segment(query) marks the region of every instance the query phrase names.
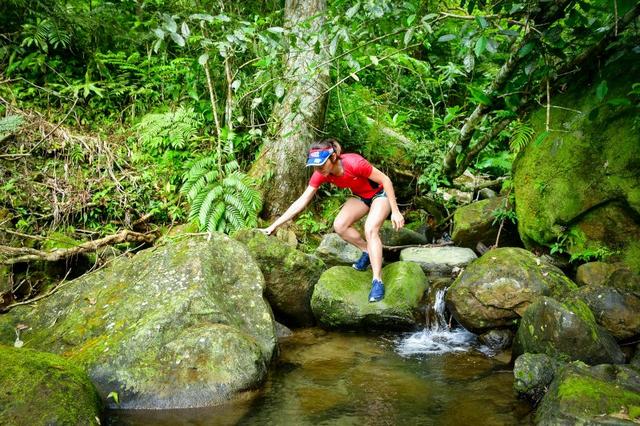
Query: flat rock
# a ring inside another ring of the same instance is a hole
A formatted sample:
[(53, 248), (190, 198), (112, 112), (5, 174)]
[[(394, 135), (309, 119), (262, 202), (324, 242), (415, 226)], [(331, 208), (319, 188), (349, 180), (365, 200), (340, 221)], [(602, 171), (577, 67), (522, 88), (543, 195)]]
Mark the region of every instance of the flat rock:
[(476, 254), (471, 249), (459, 247), (446, 246), (444, 247), (415, 247), (403, 249), (400, 254), (400, 260), (419, 264), (427, 276), (450, 276), (454, 267), (462, 268), (477, 258)]

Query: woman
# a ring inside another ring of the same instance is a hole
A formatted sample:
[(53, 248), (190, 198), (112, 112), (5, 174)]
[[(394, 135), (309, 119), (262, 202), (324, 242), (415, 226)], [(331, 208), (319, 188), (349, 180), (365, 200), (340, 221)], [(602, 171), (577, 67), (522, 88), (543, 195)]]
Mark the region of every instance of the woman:
[[(398, 230), (404, 226), (404, 219), (398, 208), (392, 183), (386, 175), (374, 167), (358, 154), (343, 154), (339, 143), (334, 139), (326, 139), (311, 145), (306, 166), (312, 166), (315, 170), (305, 191), (284, 213), (267, 228), (261, 230), (268, 235), (302, 211), (311, 201), (321, 184), (329, 182), (341, 188), (349, 188), (358, 198), (349, 198), (333, 222), (334, 229), (344, 240), (354, 245), (363, 251), (362, 256), (352, 267), (363, 272), (371, 264), (373, 276), (369, 302), (377, 302), (383, 299), (385, 290), (381, 275), (382, 265), (382, 243), (379, 235), (379, 231), (385, 219), (391, 214), (391, 219), (394, 229)], [(368, 213), (365, 225), (365, 240), (352, 225)]]

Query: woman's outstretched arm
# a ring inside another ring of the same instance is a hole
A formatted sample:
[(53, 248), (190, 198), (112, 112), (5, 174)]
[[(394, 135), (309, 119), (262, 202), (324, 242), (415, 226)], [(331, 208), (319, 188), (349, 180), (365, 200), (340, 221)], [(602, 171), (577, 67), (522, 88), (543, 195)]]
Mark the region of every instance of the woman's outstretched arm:
[(290, 220), (302, 211), (310, 202), (313, 198), (318, 189), (311, 186), (307, 186), (307, 187), (301, 196), (297, 200), (293, 202), (285, 212), (268, 227), (260, 230), (263, 232), (268, 235), (269, 235), (274, 231), (281, 225), (285, 223)]

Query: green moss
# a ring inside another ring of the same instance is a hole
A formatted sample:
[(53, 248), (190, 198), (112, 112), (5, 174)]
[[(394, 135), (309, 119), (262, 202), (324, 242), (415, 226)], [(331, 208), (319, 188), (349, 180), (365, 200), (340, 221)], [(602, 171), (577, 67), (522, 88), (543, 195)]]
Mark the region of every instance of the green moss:
[(640, 393), (635, 392), (625, 389), (614, 383), (605, 382), (586, 376), (571, 375), (561, 382), (558, 388), (558, 397), (562, 399), (564, 406), (570, 406), (573, 413), (585, 413), (590, 412), (596, 414), (608, 414), (620, 412), (620, 409), (640, 405)]
[(72, 363), (59, 356), (27, 349), (16, 349), (0, 345), (0, 380), (4, 391), (0, 395), (0, 423), (5, 424), (98, 424), (96, 417), (100, 412), (101, 403), (96, 391), (85, 372)]
[(636, 274), (640, 274), (640, 241), (635, 241), (630, 243), (624, 252), (623, 258), (623, 262)]

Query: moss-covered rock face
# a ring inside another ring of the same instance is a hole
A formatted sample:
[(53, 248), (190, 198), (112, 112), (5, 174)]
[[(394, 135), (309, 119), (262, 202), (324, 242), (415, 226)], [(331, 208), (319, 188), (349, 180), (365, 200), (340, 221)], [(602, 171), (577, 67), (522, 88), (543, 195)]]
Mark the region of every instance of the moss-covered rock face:
[(0, 395), (0, 424), (7, 425), (99, 425), (99, 418), (101, 410), (101, 401), (94, 387), (86, 373), (72, 362), (56, 355), (23, 348), (19, 349), (0, 345), (0, 384), (2, 388)]
[(640, 336), (640, 298), (630, 292), (609, 287), (601, 286), (587, 286), (581, 288), (578, 293), (578, 297), (586, 303), (593, 313), (598, 323), (613, 335), (616, 339), (621, 340), (631, 339)]
[[(640, 240), (640, 155), (640, 132), (633, 128), (635, 107), (612, 106), (596, 100), (595, 89), (585, 88), (582, 82), (565, 94), (555, 98), (553, 104), (565, 108), (551, 108), (550, 126), (558, 131), (551, 131), (542, 143), (530, 143), (514, 164), (514, 182), (519, 233), (526, 246), (548, 246), (564, 233), (582, 234), (587, 238), (583, 243), (577, 237), (573, 244), (567, 247), (571, 253), (604, 246), (615, 250), (626, 248), (631, 242)], [(630, 90), (640, 67), (637, 60), (632, 58), (623, 66), (619, 60), (600, 75), (606, 75), (609, 89), (607, 99), (625, 97)], [(546, 109), (541, 109), (531, 116), (531, 124), (540, 135), (546, 128)]]
[(391, 221), (385, 221), (380, 231), (380, 237), (384, 245), (389, 246), (417, 245), (426, 244), (428, 243), (426, 236), (420, 233), (404, 227), (399, 230), (394, 229)]
[(605, 330), (596, 324), (593, 314), (585, 303), (579, 300), (575, 300), (562, 303), (548, 297), (541, 297), (527, 309), (520, 323), (513, 346), (513, 356), (516, 357), (524, 353), (542, 353), (566, 361), (579, 360), (589, 364), (610, 363), (623, 363), (625, 358), (620, 348), (613, 337)]
[(612, 274), (617, 270), (624, 267), (622, 264), (613, 264), (602, 262), (589, 262), (579, 266), (576, 271), (576, 283), (579, 285), (595, 286), (606, 285), (607, 282)]
[(536, 423), (542, 425), (591, 425), (604, 424), (611, 425), (636, 424), (640, 414), (640, 374), (627, 366), (607, 365), (601, 365), (590, 368), (580, 363), (571, 363), (560, 370), (538, 407), (535, 418)]
[(325, 268), (323, 261), (316, 257), (308, 255), (273, 237), (269, 237), (257, 230), (244, 230), (235, 234), (234, 238), (246, 245), (262, 271), (265, 279), (265, 296), (273, 309), (277, 319), (285, 325), (294, 326), (307, 326), (314, 324), (314, 319), (310, 304), (314, 286)]
[(381, 302), (369, 303), (368, 298), (372, 277), (371, 272), (359, 272), (350, 267), (336, 266), (323, 273), (315, 287), (311, 303), (313, 311), (320, 324), (329, 328), (352, 329), (376, 328), (381, 329), (410, 329), (416, 326), (415, 313), (426, 289), (426, 278), (419, 265), (409, 262), (397, 262), (384, 267), (382, 276), (386, 291), (385, 297)]
[(478, 333), (494, 328), (513, 327), (529, 305), (542, 296), (562, 297), (578, 287), (557, 268), (541, 260), (528, 251), (517, 248), (499, 248), (488, 252), (470, 264), (450, 287), (446, 297), (447, 305), (456, 320), (469, 330)]
[(521, 355), (515, 360), (514, 367), (514, 390), (519, 394), (537, 402), (544, 395), (556, 372), (561, 365), (561, 362), (544, 354), (538, 354), (526, 353)]
[(208, 241), (206, 237), (192, 237), (141, 252), (131, 259), (120, 259), (111, 266), (68, 283), (52, 296), (39, 302), (36, 307), (19, 307), (0, 317), (0, 342), (10, 345), (15, 337), (14, 328), (19, 322), (30, 327), (21, 332), (21, 338), (28, 347), (62, 354), (85, 368), (104, 399), (112, 390), (118, 393), (122, 408), (173, 408), (211, 405), (224, 401), (238, 392), (257, 386), (264, 377), (276, 346), (275, 328), (271, 310), (262, 297), (264, 281), (258, 266), (243, 245), (221, 234), (213, 234)]
[(455, 211), (453, 219), (454, 223), (452, 234), (452, 238), (456, 245), (474, 249), (479, 241), (488, 246), (495, 244), (497, 233), (499, 228), (499, 224), (492, 224), (495, 220), (494, 211), (504, 206), (505, 201), (505, 197), (497, 197), (497, 198), (482, 200), (460, 207)]

